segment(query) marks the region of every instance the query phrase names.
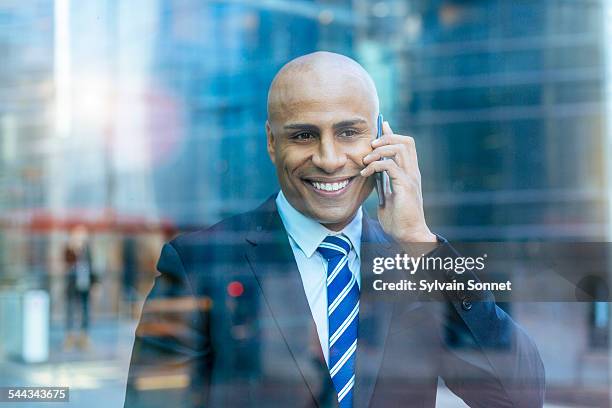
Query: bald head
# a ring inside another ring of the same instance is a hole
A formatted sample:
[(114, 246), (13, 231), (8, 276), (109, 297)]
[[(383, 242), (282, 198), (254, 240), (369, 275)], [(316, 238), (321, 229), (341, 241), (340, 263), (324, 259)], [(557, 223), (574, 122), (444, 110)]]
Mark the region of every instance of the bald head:
[(340, 93), (349, 93), (355, 97), (362, 98), (363, 102), (368, 103), (374, 114), (378, 113), (379, 105), (378, 96), (373, 80), (364, 68), (352, 59), (340, 54), (320, 51), (309, 54), (293, 59), (281, 68), (273, 80), (268, 93), (267, 109), (269, 120), (274, 120), (277, 115), (282, 115), (297, 107), (303, 107), (305, 102), (316, 103), (316, 98), (326, 97), (326, 95), (336, 96)]

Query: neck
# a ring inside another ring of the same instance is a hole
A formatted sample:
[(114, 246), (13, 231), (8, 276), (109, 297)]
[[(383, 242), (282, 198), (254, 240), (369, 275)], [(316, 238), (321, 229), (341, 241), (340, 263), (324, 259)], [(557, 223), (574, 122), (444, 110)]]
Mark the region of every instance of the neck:
[(324, 227), (332, 231), (337, 232), (343, 230), (354, 218), (356, 214), (356, 213), (351, 216), (351, 217), (344, 221), (337, 223), (329, 223), (327, 224), (321, 223)]

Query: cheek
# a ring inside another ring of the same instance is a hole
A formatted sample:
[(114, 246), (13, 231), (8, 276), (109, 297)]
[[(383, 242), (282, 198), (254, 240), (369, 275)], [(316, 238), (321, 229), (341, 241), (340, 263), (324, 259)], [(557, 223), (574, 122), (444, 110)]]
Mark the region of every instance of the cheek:
[(347, 150), (347, 154), (350, 159), (354, 162), (361, 167), (364, 167), (363, 162), (363, 158), (373, 150), (370, 143), (369, 137), (368, 139), (361, 141), (358, 143), (354, 144), (351, 148)]
[(308, 149), (298, 147), (294, 146), (288, 146), (278, 150), (277, 159), (279, 164), (284, 168), (291, 172), (297, 169), (307, 161), (310, 156)]

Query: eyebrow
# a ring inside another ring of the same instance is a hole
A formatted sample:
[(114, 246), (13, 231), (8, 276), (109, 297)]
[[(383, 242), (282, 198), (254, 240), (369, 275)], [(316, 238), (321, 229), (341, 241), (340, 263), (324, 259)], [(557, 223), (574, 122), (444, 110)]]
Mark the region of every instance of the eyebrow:
[[(284, 129), (291, 130), (301, 130), (318, 131), (319, 127), (315, 125), (304, 123), (295, 123), (289, 124), (284, 126)], [(349, 127), (357, 125), (367, 124), (367, 121), (360, 119), (351, 119), (335, 123), (332, 127), (337, 130), (338, 129)]]
[(311, 124), (300, 123), (297, 123), (293, 124), (289, 124), (284, 126), (284, 129), (289, 130), (304, 130), (313, 131), (317, 131), (320, 129), (316, 126)]
[(347, 120), (339, 122), (333, 125), (334, 130), (335, 129), (339, 129), (353, 126), (358, 125), (367, 124), (367, 121), (366, 121), (362, 119), (350, 119), (352, 120)]

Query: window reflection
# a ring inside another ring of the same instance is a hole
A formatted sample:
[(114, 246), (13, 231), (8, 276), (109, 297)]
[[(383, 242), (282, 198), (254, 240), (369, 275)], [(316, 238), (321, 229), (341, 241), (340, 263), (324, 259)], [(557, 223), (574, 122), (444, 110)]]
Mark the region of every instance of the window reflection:
[[(278, 188), (265, 148), (265, 98), (270, 80), (279, 67), (293, 57), (322, 48), (355, 57), (376, 80), (385, 117), (417, 140), (428, 217), (438, 232), (454, 240), (530, 240), (607, 241), (609, 217), (606, 113), (610, 67), (605, 1), (520, 1), (400, 0), (269, 1), (106, 1), (37, 0), (28, 2), (6, 1), (0, 4), (0, 291), (0, 371), (9, 374), (0, 385), (68, 385), (74, 404), (122, 405), (134, 332), (141, 313), (154, 319), (141, 327), (149, 337), (169, 336), (191, 310), (214, 310), (214, 299), (184, 300), (173, 282), (164, 283), (164, 298), (140, 311), (156, 275), (155, 266), (163, 243), (180, 232), (206, 227), (222, 218), (252, 209)], [(504, 308), (529, 329), (537, 344), (550, 344), (567, 335), (579, 340), (556, 343), (560, 348), (540, 347), (549, 375), (547, 396), (551, 403), (578, 404), (567, 389), (588, 395), (596, 405), (608, 396), (608, 358), (609, 308), (604, 303), (522, 304)], [(257, 373), (265, 350), (259, 305), (249, 304), (249, 287), (238, 277), (223, 289), (223, 308), (229, 310), (236, 373)], [(78, 256), (65, 255), (76, 226), (87, 229), (91, 289), (71, 293), (71, 270), (84, 269)], [(142, 378), (141, 389), (175, 389), (188, 386), (191, 377), (179, 370)], [(36, 317), (33, 332), (23, 332), (26, 315)], [(440, 405), (451, 406), (457, 403), (450, 394), (441, 394)], [(87, 328), (86, 337), (68, 336), (69, 329)], [(26, 346), (25, 337), (41, 340)]]

